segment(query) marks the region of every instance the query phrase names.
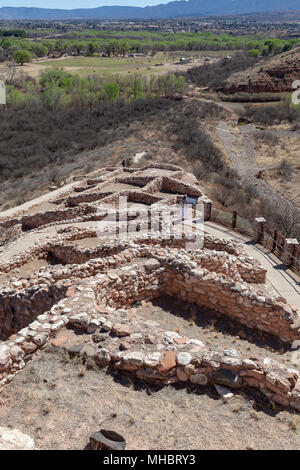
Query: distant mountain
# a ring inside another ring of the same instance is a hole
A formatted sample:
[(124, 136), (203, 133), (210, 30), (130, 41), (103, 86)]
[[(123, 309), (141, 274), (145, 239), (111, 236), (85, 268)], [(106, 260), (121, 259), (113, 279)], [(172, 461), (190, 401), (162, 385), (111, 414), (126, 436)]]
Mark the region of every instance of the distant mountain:
[(164, 4), (157, 5), (152, 7), (106, 6), (90, 9), (78, 9), (70, 10), (16, 7), (4, 7), (0, 8), (0, 19), (39, 19), (51, 20), (82, 19), (145, 19), (187, 17), (226, 15), (232, 15), (252, 13), (269, 12), (290, 11), (299, 10), (300, 6), (299, 0), (265, 0), (193, 0), (183, 1), (179, 0)]

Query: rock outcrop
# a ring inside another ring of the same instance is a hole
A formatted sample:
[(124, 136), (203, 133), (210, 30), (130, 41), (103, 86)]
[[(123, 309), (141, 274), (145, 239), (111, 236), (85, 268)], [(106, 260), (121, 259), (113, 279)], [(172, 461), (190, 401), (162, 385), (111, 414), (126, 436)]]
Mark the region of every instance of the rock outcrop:
[(299, 80), (300, 74), (300, 49), (299, 47), (287, 52), (275, 56), (264, 62), (260, 62), (254, 66), (244, 71), (233, 74), (227, 81), (225, 85), (220, 91), (226, 94), (230, 94), (243, 92), (252, 93), (269, 93), (292, 92), (292, 83), (297, 80)]

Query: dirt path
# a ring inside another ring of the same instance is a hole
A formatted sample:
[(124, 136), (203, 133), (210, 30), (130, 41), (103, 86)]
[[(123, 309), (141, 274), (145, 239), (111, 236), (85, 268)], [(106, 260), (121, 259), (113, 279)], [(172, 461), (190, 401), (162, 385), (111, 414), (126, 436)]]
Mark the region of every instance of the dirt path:
[(2, 212), (0, 212), (0, 222), (2, 217), (8, 217), (13, 216), (21, 212), (26, 211), (32, 207), (41, 204), (45, 202), (49, 202), (49, 200), (55, 197), (66, 193), (71, 190), (74, 185), (78, 185), (78, 181), (68, 184), (56, 190), (47, 193), (32, 200), (28, 201), (21, 205), (12, 208)]
[[(256, 177), (258, 172), (264, 168), (257, 166), (256, 153), (254, 138), (255, 132), (259, 131), (254, 124), (245, 125), (239, 128), (233, 128), (232, 125), (224, 121), (220, 121), (216, 128), (216, 134), (220, 142), (222, 148), (231, 162), (231, 168), (234, 169), (241, 178), (241, 182), (244, 187), (254, 188), (259, 197), (275, 201), (283, 207), (290, 207), (291, 203), (265, 181)], [(269, 169), (266, 165), (265, 169)]]
[(212, 99), (203, 98), (202, 94), (203, 90), (200, 88), (190, 84), (184, 97), (184, 99), (188, 100), (197, 101), (204, 103), (211, 103), (223, 110), (227, 112), (229, 114), (228, 119), (234, 122), (238, 120), (239, 117), (237, 113), (230, 106), (220, 102), (212, 100)]
[[(238, 128), (231, 125), (238, 121), (239, 115), (230, 106), (210, 99), (206, 99), (201, 96), (201, 89), (192, 85), (188, 89), (186, 99), (194, 100), (205, 103), (212, 103), (228, 113), (228, 121), (220, 121), (217, 125), (215, 130), (222, 149), (225, 153), (231, 163), (231, 168), (234, 169), (241, 178), (241, 183), (246, 187), (253, 187), (260, 197), (278, 201), (284, 206), (290, 205), (289, 201), (262, 179), (257, 178), (258, 171), (271, 168), (269, 166), (263, 167), (257, 167), (257, 158), (254, 138), (254, 134), (261, 131), (254, 124), (244, 125)], [(287, 130), (271, 131), (282, 135), (291, 135), (291, 131)]]

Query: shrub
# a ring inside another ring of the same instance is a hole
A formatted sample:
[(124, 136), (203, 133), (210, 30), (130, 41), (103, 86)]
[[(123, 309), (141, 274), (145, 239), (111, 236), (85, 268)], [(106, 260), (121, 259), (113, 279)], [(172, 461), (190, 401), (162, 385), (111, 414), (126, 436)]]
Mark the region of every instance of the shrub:
[(234, 102), (245, 102), (243, 103), (252, 102), (268, 102), (281, 101), (283, 97), (279, 94), (274, 96), (274, 93), (257, 93), (237, 92), (239, 93), (227, 94), (218, 93), (218, 96), (221, 101)]
[(282, 180), (287, 181), (288, 181), (292, 178), (291, 177), (293, 170), (291, 164), (286, 160), (288, 159), (283, 159), (279, 165), (278, 168), (278, 172), (282, 179)]
[(223, 87), (227, 78), (233, 73), (244, 70), (258, 61), (256, 57), (251, 57), (247, 54), (243, 53), (238, 53), (229, 59), (223, 59), (217, 63), (209, 64), (198, 67), (194, 67), (188, 70), (185, 75), (187, 80), (201, 87), (206, 86), (212, 89), (217, 89)]
[(104, 90), (110, 102), (114, 102), (119, 96), (119, 87), (117, 83), (113, 82), (109, 82), (104, 85)]
[(252, 49), (248, 50), (248, 53), (250, 57), (258, 57), (260, 54), (261, 53), (259, 49)]
[(286, 122), (293, 123), (300, 122), (300, 110), (296, 108), (291, 107), (288, 101), (286, 100), (276, 104), (272, 105), (256, 106), (245, 106), (245, 111), (241, 114), (248, 119), (261, 124), (266, 125), (281, 124), (279, 123)]
[(66, 80), (72, 80), (72, 75), (64, 71), (63, 68), (55, 67), (54, 67), (50, 69), (43, 72), (42, 72), (40, 81), (40, 85), (44, 88), (51, 84), (54, 84), (58, 86), (62, 86), (67, 83)]
[(30, 52), (26, 50), (18, 50), (14, 52), (13, 56), (16, 63), (20, 65), (24, 65), (24, 63), (28, 63), (32, 61), (32, 56)]
[(194, 114), (196, 112), (192, 105), (186, 107), (182, 113), (174, 116), (170, 121), (168, 125), (168, 132), (172, 134), (175, 138), (174, 145), (176, 149), (182, 149), (189, 160), (194, 161), (200, 160), (204, 167), (209, 170), (220, 171), (224, 168), (223, 156), (219, 149), (215, 146), (210, 137), (199, 125)]

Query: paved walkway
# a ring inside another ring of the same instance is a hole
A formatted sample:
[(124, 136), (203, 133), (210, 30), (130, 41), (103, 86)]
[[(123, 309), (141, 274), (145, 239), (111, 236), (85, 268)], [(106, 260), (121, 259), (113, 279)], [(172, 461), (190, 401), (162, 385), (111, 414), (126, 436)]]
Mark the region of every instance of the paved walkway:
[(74, 227), (79, 227), (84, 228), (97, 226), (97, 222), (91, 221), (85, 221), (87, 222), (68, 223), (49, 226), (35, 231), (22, 234), (16, 241), (11, 244), (2, 252), (0, 252), (0, 262), (6, 261), (15, 255), (19, 255), (30, 248), (34, 247), (35, 243), (43, 240), (50, 236), (56, 235), (58, 230), (63, 228)]

